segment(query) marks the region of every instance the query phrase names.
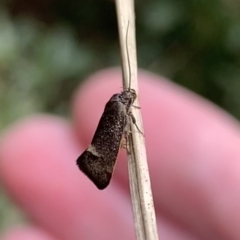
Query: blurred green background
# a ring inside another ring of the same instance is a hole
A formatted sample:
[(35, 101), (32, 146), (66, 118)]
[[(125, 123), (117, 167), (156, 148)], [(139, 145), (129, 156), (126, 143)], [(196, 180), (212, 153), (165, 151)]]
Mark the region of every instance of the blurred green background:
[[(6, 0), (0, 2), (0, 131), (17, 119), (28, 114), (41, 111), (54, 113), (65, 116), (69, 116), (69, 104), (72, 92), (86, 76), (105, 67), (120, 65), (120, 58), (114, 1), (102, 0), (104, 1), (94, 0), (83, 1), (75, 0), (47, 0), (43, 1), (25, 0)], [(138, 0), (136, 6), (136, 20), (138, 55), (139, 67), (162, 75), (198, 93), (220, 106), (239, 119), (240, 115), (240, 2), (236, 0), (229, 1), (211, 0), (154, 0), (148, 1)], [(1, 188), (0, 193), (0, 233), (12, 225), (23, 220), (23, 217)]]

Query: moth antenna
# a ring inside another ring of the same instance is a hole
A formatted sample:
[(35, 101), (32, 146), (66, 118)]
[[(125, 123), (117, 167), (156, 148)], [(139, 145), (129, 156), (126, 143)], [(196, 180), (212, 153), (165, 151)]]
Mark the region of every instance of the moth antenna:
[(130, 60), (129, 56), (128, 43), (128, 36), (129, 24), (129, 20), (128, 22), (126, 36), (126, 46), (127, 58), (128, 64), (129, 74), (128, 72), (129, 78), (129, 86), (128, 88), (130, 91), (131, 87), (131, 75)]

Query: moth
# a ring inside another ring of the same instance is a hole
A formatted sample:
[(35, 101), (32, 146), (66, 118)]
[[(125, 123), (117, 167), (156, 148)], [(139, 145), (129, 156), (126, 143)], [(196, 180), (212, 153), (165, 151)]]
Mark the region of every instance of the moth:
[(81, 154), (77, 160), (77, 164), (80, 170), (96, 185), (98, 189), (102, 189), (106, 188), (109, 184), (112, 177), (113, 172), (117, 157), (123, 138), (126, 138), (129, 133), (129, 128), (131, 119), (135, 124), (135, 120), (131, 112), (131, 108), (137, 96), (135, 90), (129, 89), (113, 95), (107, 103), (96, 130), (91, 143), (89, 147)]

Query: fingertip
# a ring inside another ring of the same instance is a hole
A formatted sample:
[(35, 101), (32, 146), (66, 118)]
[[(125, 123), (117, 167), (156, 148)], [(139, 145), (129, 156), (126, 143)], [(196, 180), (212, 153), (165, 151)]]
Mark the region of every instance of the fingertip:
[[(53, 168), (58, 169), (62, 164), (66, 164), (66, 172), (71, 172), (70, 168), (75, 168), (75, 164), (74, 160), (77, 156), (80, 150), (80, 146), (75, 139), (73, 132), (66, 120), (48, 115), (36, 115), (25, 119), (21, 120), (6, 130), (1, 139), (0, 150), (0, 174), (3, 182), (9, 193), (19, 201), (29, 195), (28, 188), (32, 188), (50, 186)], [(67, 162), (66, 159), (72, 159), (72, 162)], [(41, 180), (36, 176), (42, 176)]]
[[(213, 104), (189, 91), (147, 72), (140, 72), (139, 76), (140, 84), (140, 99), (145, 131), (148, 159), (157, 211), (164, 211), (165, 216), (181, 220), (180, 222), (200, 233), (205, 225), (207, 234), (215, 234), (219, 237), (219, 233), (212, 233), (211, 226), (216, 225), (228, 234), (232, 231), (237, 229), (235, 224), (226, 225), (226, 217), (239, 220), (239, 216), (235, 210), (238, 205), (239, 193), (238, 189), (239, 181), (239, 152), (240, 132), (239, 123), (231, 116)], [(81, 115), (85, 115), (80, 125), (87, 131), (86, 135), (92, 136), (105, 104), (112, 94), (119, 91), (112, 92), (114, 83), (105, 78), (107, 72), (102, 72), (100, 76), (96, 74), (92, 80), (97, 82), (98, 78), (102, 78), (101, 85), (96, 85), (82, 90), (86, 92), (84, 101), (76, 103), (74, 111), (80, 110), (75, 120), (79, 120)], [(126, 185), (127, 179), (127, 171), (121, 170), (122, 176), (117, 180), (122, 184)], [(112, 71), (111, 81), (117, 78), (120, 82), (120, 72)], [(88, 107), (90, 103), (94, 104), (98, 112)], [(106, 90), (109, 83), (111, 90)], [(109, 97), (104, 97), (107, 91)], [(103, 94), (104, 98), (98, 99)], [(234, 236), (238, 236), (237, 231)]]
[[(3, 137), (0, 149), (1, 173), (3, 178), (3, 182), (8, 192), (23, 209), (35, 222), (64, 238), (76, 239), (80, 236), (93, 236), (99, 234), (110, 236), (109, 240), (115, 235), (116, 231), (126, 238), (132, 237), (131, 222), (126, 225), (126, 219), (130, 219), (130, 211), (126, 211), (129, 207), (128, 201), (126, 201), (124, 194), (119, 196), (118, 189), (113, 186), (104, 194), (100, 194), (96, 188), (86, 176), (80, 172), (76, 165), (76, 160), (79, 154), (80, 150), (72, 130), (67, 122), (56, 117), (39, 115), (20, 122), (7, 131)], [(96, 223), (98, 227), (95, 233), (90, 230), (84, 226)], [(109, 232), (109, 225), (104, 223), (109, 221), (112, 227)], [(116, 199), (120, 206), (116, 209)], [(120, 219), (116, 222), (111, 220), (113, 219)], [(122, 208), (127, 212), (123, 214)], [(98, 213), (96, 217), (96, 209)]]

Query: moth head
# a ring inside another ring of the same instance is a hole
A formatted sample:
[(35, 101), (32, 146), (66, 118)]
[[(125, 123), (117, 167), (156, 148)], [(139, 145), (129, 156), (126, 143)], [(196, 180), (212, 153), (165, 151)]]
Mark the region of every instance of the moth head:
[(136, 91), (133, 89), (127, 89), (129, 90), (125, 90), (120, 93), (116, 94), (113, 95), (110, 100), (112, 102), (114, 101), (119, 102), (123, 104), (128, 108), (132, 105), (135, 100), (137, 96)]
[(133, 89), (128, 89), (126, 90), (125, 90), (122, 92), (120, 98), (121, 96), (121, 102), (125, 105), (127, 109), (129, 109), (136, 99), (137, 97), (136, 91)]
[(133, 89), (128, 89), (126, 90), (125, 90), (121, 93), (122, 97), (122, 98), (126, 100), (126, 102), (130, 102), (131, 105), (136, 99), (137, 97), (136, 91)]

